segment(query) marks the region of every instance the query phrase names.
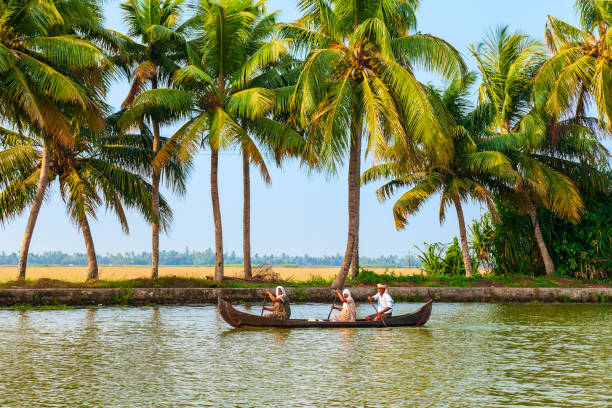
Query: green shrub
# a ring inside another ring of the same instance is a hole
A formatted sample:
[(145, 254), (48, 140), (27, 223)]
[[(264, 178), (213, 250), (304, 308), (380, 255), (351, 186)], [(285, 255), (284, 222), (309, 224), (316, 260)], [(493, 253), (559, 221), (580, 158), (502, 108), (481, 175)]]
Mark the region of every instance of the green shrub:
[(333, 282), (334, 278), (335, 277), (325, 278), (324, 277), (317, 275), (311, 275), (306, 281), (300, 282), (298, 282), (304, 286), (329, 286)]
[(465, 276), (465, 268), (462, 255), (461, 248), (459, 245), (457, 237), (454, 237), (453, 243), (447, 248), (444, 259), (443, 264), (442, 276)]
[(445, 245), (439, 242), (431, 244), (425, 243), (423, 249), (415, 246), (420, 253), (421, 254), (416, 255), (421, 263), (422, 267), (428, 274), (433, 275), (438, 275), (443, 274), (444, 268), (444, 261), (442, 254), (445, 249)]
[(297, 301), (301, 302), (305, 301), (308, 294), (308, 292), (306, 289), (299, 287), (298, 286), (295, 290), (295, 294), (297, 299)]

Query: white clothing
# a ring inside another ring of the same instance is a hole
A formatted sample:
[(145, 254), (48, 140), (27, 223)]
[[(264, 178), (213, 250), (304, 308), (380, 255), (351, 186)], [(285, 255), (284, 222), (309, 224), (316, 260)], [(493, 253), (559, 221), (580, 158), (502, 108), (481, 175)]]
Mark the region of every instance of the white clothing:
[[(274, 295), (277, 297), (282, 299), (286, 299), (286, 292), (283, 286), (277, 286)], [(281, 291), (281, 295), (278, 295), (278, 290), (280, 289)]]
[(385, 313), (392, 313), (394, 301), (393, 300), (387, 291), (385, 291), (385, 293), (381, 296), (378, 292), (375, 296), (371, 297), (378, 302), (378, 304), (377, 311), (380, 312), (389, 306), (389, 310)]

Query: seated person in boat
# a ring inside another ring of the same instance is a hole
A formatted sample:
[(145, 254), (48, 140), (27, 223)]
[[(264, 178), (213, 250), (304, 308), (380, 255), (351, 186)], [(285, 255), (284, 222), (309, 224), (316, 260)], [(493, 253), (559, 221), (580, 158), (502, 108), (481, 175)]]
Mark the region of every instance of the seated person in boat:
[(266, 294), (274, 303), (274, 307), (268, 307), (262, 306), (263, 309), (272, 312), (265, 315), (265, 317), (280, 320), (285, 320), (290, 318), (291, 312), (289, 302), (285, 289), (281, 286), (277, 286), (275, 291), (276, 295), (272, 294), (269, 290), (266, 290)]
[(387, 286), (383, 284), (377, 284), (377, 289), (378, 293), (372, 297), (368, 296), (369, 301), (378, 301), (377, 309), (377, 313), (367, 316), (365, 320), (372, 320), (376, 321), (382, 318), (389, 318), (392, 316), (393, 304), (393, 300), (387, 291)]
[(342, 303), (342, 308), (334, 306), (331, 308), (340, 311), (340, 313), (336, 313), (332, 315), (329, 320), (333, 322), (352, 322), (356, 321), (356, 306), (354, 301), (349, 290), (345, 288), (341, 294), (339, 290), (335, 290)]

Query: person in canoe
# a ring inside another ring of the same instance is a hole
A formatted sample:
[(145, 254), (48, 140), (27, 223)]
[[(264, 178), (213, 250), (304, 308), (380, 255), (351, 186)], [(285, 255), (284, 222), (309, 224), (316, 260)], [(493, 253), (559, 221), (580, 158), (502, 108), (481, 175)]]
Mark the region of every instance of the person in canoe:
[(273, 312), (265, 315), (264, 317), (266, 317), (278, 320), (285, 320), (290, 318), (291, 312), (288, 298), (285, 289), (281, 286), (277, 286), (275, 291), (276, 295), (272, 294), (269, 290), (266, 290), (266, 295), (269, 296), (274, 305), (273, 307), (268, 307), (262, 306), (262, 309)]
[(393, 306), (393, 300), (387, 291), (387, 286), (383, 284), (377, 284), (377, 289), (378, 293), (372, 297), (368, 296), (369, 302), (376, 301), (378, 302), (377, 309), (376, 307), (377, 313), (367, 316), (365, 320), (372, 320), (376, 321), (382, 318), (389, 318), (392, 316)]
[(336, 322), (352, 322), (356, 321), (356, 306), (354, 301), (349, 290), (345, 288), (341, 294), (337, 289), (336, 292), (342, 303), (342, 308), (334, 306), (331, 308), (340, 311), (340, 313), (336, 313), (330, 316), (329, 321)]

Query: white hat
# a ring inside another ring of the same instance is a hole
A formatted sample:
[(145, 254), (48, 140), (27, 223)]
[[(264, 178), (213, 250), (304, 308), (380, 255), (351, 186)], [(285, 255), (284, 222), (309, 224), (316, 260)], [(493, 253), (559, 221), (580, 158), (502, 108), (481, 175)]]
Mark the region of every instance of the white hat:
[(379, 283), (377, 284), (377, 288), (387, 288), (387, 285)]

